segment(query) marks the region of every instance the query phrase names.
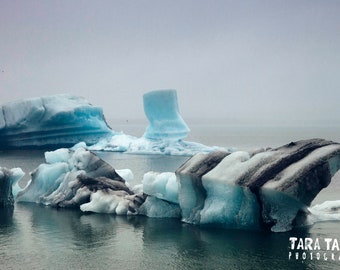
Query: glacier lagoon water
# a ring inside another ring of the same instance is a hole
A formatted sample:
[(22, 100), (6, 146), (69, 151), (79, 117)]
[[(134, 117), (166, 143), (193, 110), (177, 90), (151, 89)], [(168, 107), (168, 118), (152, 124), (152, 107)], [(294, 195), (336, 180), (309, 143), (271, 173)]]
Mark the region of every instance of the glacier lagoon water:
[[(339, 252), (335, 252), (337, 261), (312, 259), (301, 260), (289, 259), (289, 237), (330, 238), (340, 240), (340, 222), (317, 223), (310, 228), (286, 233), (268, 233), (195, 227), (172, 219), (155, 219), (143, 217), (120, 217), (103, 214), (85, 214), (79, 211), (53, 209), (33, 204), (16, 204), (13, 213), (0, 211), (0, 269), (114, 269), (284, 269), (340, 269)], [(243, 127), (231, 128), (218, 126), (208, 127), (190, 125), (192, 132), (190, 140), (197, 141), (210, 145), (245, 148), (267, 146), (278, 146), (296, 139), (320, 137), (340, 142), (340, 133), (338, 128), (248, 128)], [(140, 155), (100, 152), (99, 155), (118, 169), (130, 168), (133, 172), (135, 181), (139, 182), (146, 171), (173, 171), (189, 157), (174, 156)], [(0, 152), (0, 166), (13, 167), (20, 167), (25, 171), (31, 171), (44, 160), (43, 151), (11, 151), (9, 152)], [(338, 199), (340, 185), (336, 183), (333, 189), (323, 191), (318, 198), (319, 202)]]

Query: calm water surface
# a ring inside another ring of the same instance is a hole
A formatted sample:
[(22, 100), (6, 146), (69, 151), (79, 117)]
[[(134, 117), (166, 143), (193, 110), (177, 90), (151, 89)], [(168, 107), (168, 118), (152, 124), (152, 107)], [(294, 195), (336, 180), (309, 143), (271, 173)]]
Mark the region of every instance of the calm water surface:
[[(309, 259), (289, 260), (289, 237), (307, 237), (322, 240), (326, 238), (340, 239), (340, 222), (318, 223), (311, 227), (285, 233), (271, 233), (205, 228), (185, 224), (173, 219), (155, 219), (143, 217), (119, 217), (103, 214), (87, 214), (73, 210), (59, 210), (32, 204), (15, 204), (14, 211), (0, 211), (0, 269), (340, 269), (340, 261)], [(135, 183), (140, 182), (144, 173), (151, 170), (158, 171), (173, 171), (187, 159), (187, 157), (151, 156), (114, 153), (99, 153), (99, 155), (118, 169), (130, 168), (135, 175)], [(11, 151), (9, 152), (0, 152), (0, 166), (10, 167), (20, 167), (27, 173), (44, 161), (43, 151)], [(287, 135), (277, 131), (267, 131), (272, 135), (266, 145), (262, 145), (267, 137), (261, 138), (248, 135), (248, 139), (239, 136), (239, 145), (243, 148), (266, 146), (277, 146), (295, 140), (294, 136), (298, 136), (299, 131), (291, 135), (291, 140), (284, 140)], [(214, 132), (213, 136), (200, 131), (191, 136), (201, 138), (200, 142), (212, 145), (238, 146), (236, 142), (231, 145), (221, 142), (227, 142), (228, 134), (221, 132), (220, 137)], [(337, 176), (331, 189), (325, 190), (319, 200), (339, 198), (340, 184)], [(336, 131), (315, 130), (310, 133), (326, 133), (331, 137)], [(238, 130), (228, 136), (236, 140)], [(321, 252), (331, 255), (329, 251), (321, 250)], [(340, 252), (335, 252), (337, 260)], [(30, 179), (28, 173), (25, 179)]]

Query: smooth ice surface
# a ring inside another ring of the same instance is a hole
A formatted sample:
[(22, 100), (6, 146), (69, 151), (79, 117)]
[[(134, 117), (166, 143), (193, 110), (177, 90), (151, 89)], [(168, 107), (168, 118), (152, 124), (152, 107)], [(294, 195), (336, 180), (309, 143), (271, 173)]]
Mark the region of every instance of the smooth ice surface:
[(178, 204), (178, 186), (175, 173), (167, 172), (162, 173), (154, 172), (149, 172), (144, 175), (142, 183), (143, 185), (143, 192), (151, 196), (174, 203)]
[(144, 203), (141, 206), (139, 210), (139, 214), (147, 216), (153, 218), (175, 218), (180, 219), (181, 217), (181, 210), (178, 204), (172, 203), (152, 196), (148, 196)]
[(177, 96), (176, 90), (156, 90), (147, 93), (143, 95), (144, 105), (144, 110), (147, 117), (150, 123), (146, 130), (144, 136), (148, 139), (166, 139), (177, 140), (182, 139), (186, 137), (189, 131), (188, 127), (181, 116), (179, 112)]
[(340, 220), (340, 200), (335, 200), (337, 201), (326, 201), (322, 203), (309, 208), (310, 213), (311, 213), (308, 218), (308, 224), (311, 225), (317, 222), (328, 221), (336, 221)]
[(70, 146), (80, 141), (84, 141), (88, 144), (94, 144), (105, 135), (112, 134), (112, 130), (106, 124), (101, 107), (94, 107), (84, 98), (67, 94), (57, 95), (21, 100), (1, 105), (0, 111), (0, 148), (44, 147), (48, 146), (51, 147)]

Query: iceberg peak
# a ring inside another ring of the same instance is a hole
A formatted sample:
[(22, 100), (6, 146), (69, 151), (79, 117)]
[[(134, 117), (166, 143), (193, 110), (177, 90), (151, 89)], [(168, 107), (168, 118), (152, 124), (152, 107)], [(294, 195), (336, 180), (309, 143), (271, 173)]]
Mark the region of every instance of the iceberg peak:
[(179, 112), (177, 96), (176, 90), (168, 89), (170, 90), (157, 90), (151, 91), (143, 95), (144, 107), (145, 114), (147, 117), (150, 123), (146, 130), (144, 136), (148, 139), (162, 139), (179, 140), (185, 138), (190, 130), (185, 122), (181, 116)]

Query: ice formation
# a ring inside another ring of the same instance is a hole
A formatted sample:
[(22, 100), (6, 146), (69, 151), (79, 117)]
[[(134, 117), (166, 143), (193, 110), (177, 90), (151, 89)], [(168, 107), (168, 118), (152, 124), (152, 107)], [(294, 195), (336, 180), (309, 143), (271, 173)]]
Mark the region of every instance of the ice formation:
[(182, 210), (182, 218), (184, 222), (203, 225), (214, 225), (231, 228), (240, 228), (253, 229), (262, 228), (274, 231), (289, 231), (293, 226), (307, 223), (306, 218), (309, 213), (307, 208), (319, 191), (329, 184), (332, 177), (340, 167), (340, 144), (318, 139), (313, 140), (299, 141), (275, 149), (261, 150), (252, 153), (240, 151), (229, 154), (221, 152), (215, 152), (208, 154), (199, 154), (193, 157), (180, 167), (176, 172), (179, 183), (179, 203)]
[(223, 148), (219, 147), (211, 147), (198, 143), (181, 140), (186, 137), (189, 131), (188, 127), (179, 113), (178, 103), (176, 90), (156, 90), (146, 93), (143, 97), (145, 113), (150, 123), (142, 137), (138, 138), (121, 133), (108, 137), (104, 138), (94, 145), (87, 148), (91, 150), (118, 151), (129, 153), (150, 154), (182, 155), (191, 156), (200, 152), (210, 152)]
[[(113, 167), (91, 152), (80, 147), (75, 149), (68, 149), (64, 148), (51, 152), (45, 152), (46, 163), (40, 165), (36, 170), (31, 173), (32, 178), (26, 187), (17, 194), (16, 201), (21, 202), (34, 202), (54, 207), (75, 208), (79, 208), (83, 211), (110, 213), (122, 215), (122, 214), (135, 213), (145, 199), (143, 194), (134, 194), (128, 187), (125, 181)], [(121, 175), (131, 175), (131, 172), (124, 170)]]
[(103, 138), (97, 143), (91, 146), (86, 146), (86, 144), (81, 143), (82, 146), (90, 150), (97, 151), (106, 151), (123, 152), (131, 154), (151, 154), (172, 155), (191, 156), (197, 153), (201, 152), (206, 153), (218, 150), (233, 151), (228, 149), (228, 150), (221, 147), (213, 146), (208, 146), (198, 143), (179, 140), (178, 141), (157, 139), (159, 140), (151, 140), (144, 137), (138, 138), (133, 137), (129, 135), (122, 134), (118, 134), (108, 138)]
[(8, 169), (3, 167), (0, 167), (0, 209), (10, 207), (12, 207), (14, 203), (13, 190), (13, 189), (17, 189), (18, 185), (18, 181), (24, 176), (24, 172), (19, 168)]
[(261, 149), (253, 152), (239, 151), (231, 153), (218, 151), (194, 155), (174, 172), (149, 172), (145, 174), (141, 184), (130, 188), (122, 176), (132, 179), (132, 172), (128, 170), (116, 171), (107, 163), (91, 152), (81, 147), (70, 149), (61, 149), (45, 154), (46, 164), (41, 164), (32, 174), (32, 180), (24, 190), (18, 193), (15, 200), (40, 203), (57, 207), (76, 207), (83, 211), (124, 215), (145, 215), (151, 217), (168, 217), (180, 219), (184, 222), (205, 226), (214, 226), (230, 228), (257, 230), (286, 231), (290, 230), (295, 226), (302, 226), (325, 220), (340, 220), (340, 202), (331, 202), (308, 208), (315, 196), (330, 183), (332, 177), (340, 167), (340, 144), (319, 139), (313, 139), (291, 143), (275, 149)]
[(145, 113), (150, 123), (144, 135), (139, 138), (111, 130), (106, 122), (101, 108), (93, 106), (83, 98), (65, 94), (35, 98), (8, 103), (1, 106), (0, 113), (0, 149), (25, 148), (43, 148), (56, 149), (62, 147), (70, 147), (78, 143), (90, 150), (125, 152), (130, 153), (149, 154), (184, 155), (190, 156), (199, 152), (211, 152), (219, 147), (210, 147), (198, 143), (181, 140), (187, 136), (189, 129), (179, 113), (176, 90), (159, 90), (149, 92), (144, 95), (144, 107)]
[(101, 108), (93, 106), (83, 98), (66, 94), (34, 98), (8, 103), (1, 106), (0, 113), (0, 148), (44, 147), (53, 147), (72, 146), (80, 141), (84, 141), (88, 144), (93, 144), (97, 142), (104, 136), (113, 133), (106, 123)]
[(144, 110), (147, 117), (150, 123), (146, 130), (144, 136), (148, 139), (155, 139), (153, 140), (162, 139), (179, 140), (185, 138), (190, 130), (179, 113), (177, 97), (177, 94), (175, 90), (157, 90), (146, 93), (143, 97), (144, 103)]

